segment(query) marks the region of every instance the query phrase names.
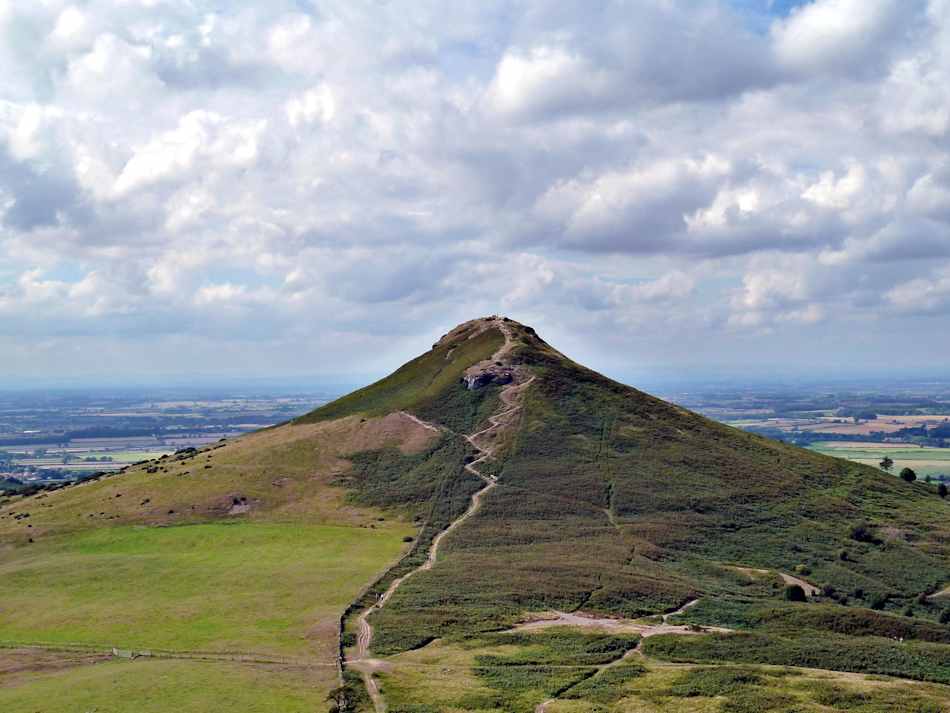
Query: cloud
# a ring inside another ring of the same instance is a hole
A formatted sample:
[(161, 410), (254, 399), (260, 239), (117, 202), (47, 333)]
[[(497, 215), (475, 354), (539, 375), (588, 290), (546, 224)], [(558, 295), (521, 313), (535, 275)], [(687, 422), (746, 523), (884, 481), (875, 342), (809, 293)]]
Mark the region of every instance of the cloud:
[(897, 47), (909, 39), (911, 32), (925, 10), (927, 3), (920, 0), (815, 0), (792, 10), (787, 18), (777, 21), (772, 27), (772, 37), (779, 64), (793, 73), (806, 76), (817, 73), (841, 74), (855, 76), (875, 74), (887, 69), (889, 61)]
[(686, 217), (704, 207), (714, 198), (719, 180), (729, 174), (732, 168), (728, 162), (716, 156), (707, 156), (700, 159), (670, 160), (609, 172), (593, 177), (559, 182), (546, 191), (536, 203), (535, 212), (544, 223), (560, 233), (564, 245), (580, 249), (631, 252), (656, 252), (675, 247), (673, 243), (687, 227)]
[(166, 180), (172, 180), (198, 167), (199, 162), (205, 170), (216, 168), (246, 168), (257, 160), (260, 138), (267, 125), (266, 120), (246, 122), (230, 122), (218, 113), (196, 110), (181, 117), (176, 128), (156, 136), (144, 145), (135, 149), (116, 180), (113, 190), (117, 196)]
[[(30, 340), (104, 338), (137, 369), (152, 364), (138, 342), (175, 340), (161, 358), (183, 370), (219, 349), (264, 372), (275, 363), (319, 370), (321, 353), (357, 366), (407, 356), (449, 322), (506, 310), (579, 346), (603, 342), (616, 360), (728, 361), (741, 346), (743, 359), (788, 354), (809, 335), (842, 334), (826, 358), (833, 361), (862, 324), (920, 318), (919, 336), (939, 355), (950, 343), (934, 325), (945, 311), (944, 281), (950, 260), (950, 7), (948, 0), (811, 0), (769, 15), (764, 3), (666, 0), (541, 3), (438, 3), (248, 3), (49, 2), (0, 4), (0, 333)], [(54, 364), (51, 351), (36, 363)]]
[(543, 120), (575, 115), (588, 115), (647, 107), (660, 103), (716, 101), (772, 83), (779, 78), (764, 40), (744, 26), (737, 15), (722, 4), (703, 0), (688, 4), (651, 1), (639, 3), (633, 15), (625, 2), (603, 2), (594, 14), (581, 3), (565, 3), (555, 18), (571, 17), (577, 25), (553, 28), (537, 12), (538, 25), (529, 36), (542, 37), (551, 41), (511, 47), (500, 57), (485, 96), (488, 108), (502, 117), (518, 120)]
[(886, 294), (886, 299), (895, 310), (903, 314), (912, 314), (945, 313), (950, 307), (950, 269), (945, 267), (930, 276), (907, 281), (892, 288)]

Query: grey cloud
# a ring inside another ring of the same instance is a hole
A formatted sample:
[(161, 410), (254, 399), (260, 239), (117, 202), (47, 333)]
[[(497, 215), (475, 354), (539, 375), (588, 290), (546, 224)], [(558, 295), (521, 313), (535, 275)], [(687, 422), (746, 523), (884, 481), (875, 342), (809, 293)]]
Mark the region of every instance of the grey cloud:
[(16, 161), (5, 147), (0, 146), (0, 189), (9, 193), (12, 203), (2, 215), (2, 221), (5, 226), (14, 230), (28, 232), (36, 228), (54, 226), (62, 222), (73, 223), (87, 223), (91, 217), (81, 192), (72, 177), (57, 175), (55, 168), (35, 166), (25, 162)]
[(764, 38), (747, 29), (740, 20), (725, 4), (705, 1), (683, 5), (651, 1), (632, 7), (629, 3), (602, 1), (593, 9), (590, 3), (561, 3), (554, 13), (535, 9), (515, 37), (516, 44), (501, 57), (486, 99), (491, 109), (523, 121), (551, 119), (567, 115), (590, 115), (624, 111), (668, 102), (719, 100), (751, 89), (768, 86), (781, 78)]

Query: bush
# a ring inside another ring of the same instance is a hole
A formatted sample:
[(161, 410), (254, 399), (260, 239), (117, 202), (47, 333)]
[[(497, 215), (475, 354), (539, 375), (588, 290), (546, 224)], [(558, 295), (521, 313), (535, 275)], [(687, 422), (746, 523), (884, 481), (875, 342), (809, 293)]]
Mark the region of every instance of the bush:
[(910, 483), (916, 481), (917, 477), (915, 472), (911, 468), (905, 467), (900, 471), (900, 477), (906, 482)]
[(871, 525), (865, 522), (861, 522), (852, 526), (849, 533), (849, 537), (855, 541), (867, 543), (876, 543), (877, 541), (874, 531)]
[(939, 615), (939, 623), (944, 624), (950, 624), (950, 609), (943, 609)]
[(948, 489), (945, 483), (941, 482), (938, 486), (937, 492), (940, 498), (946, 498), (948, 494)]
[(794, 602), (806, 602), (807, 598), (804, 590), (800, 585), (794, 584), (786, 587), (784, 591), (784, 596), (787, 601)]

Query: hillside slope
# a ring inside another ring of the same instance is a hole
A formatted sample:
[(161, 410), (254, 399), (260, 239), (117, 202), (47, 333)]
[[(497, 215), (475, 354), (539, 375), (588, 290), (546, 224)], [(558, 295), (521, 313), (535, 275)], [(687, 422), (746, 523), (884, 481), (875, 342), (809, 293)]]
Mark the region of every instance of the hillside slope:
[[(487, 711), (762, 710), (826, 711), (836, 697), (862, 696), (862, 710), (942, 710), (950, 695), (950, 638), (941, 591), (950, 581), (950, 510), (931, 487), (731, 429), (601, 376), (569, 360), (524, 325), (493, 316), (465, 323), (388, 377), (296, 420), (198, 454), (142, 465), (116, 477), (0, 506), (0, 569), (20, 584), (39, 582), (28, 594), (0, 582), (0, 600), (18, 591), (19, 624), (0, 628), (0, 640), (26, 642), (32, 616), (43, 638), (115, 644), (135, 626), (113, 627), (101, 618), (83, 629), (73, 621), (91, 593), (67, 586), (76, 542), (83, 553), (108, 555), (122, 589), (133, 589), (153, 545), (135, 539), (165, 526), (270, 528), (232, 539), (214, 534), (224, 549), (209, 559), (217, 565), (240, 552), (241, 541), (269, 553), (253, 575), (236, 578), (250, 608), (265, 596), (274, 615), (242, 625), (201, 614), (179, 637), (192, 650), (251, 649), (274, 656), (319, 651), (299, 665), (328, 666), (344, 608), (345, 686), (333, 695), (333, 706), (346, 710)], [(305, 578), (317, 562), (347, 570), (348, 609), (338, 596), (301, 612), (301, 590), (316, 601), (332, 581)], [(762, 664), (823, 669), (823, 683), (778, 674)], [(827, 671), (885, 674), (932, 684), (881, 683)], [(200, 546), (200, 536), (161, 541), (175, 556)], [(278, 597), (254, 588), (255, 576), (283, 583)], [(130, 605), (104, 589), (100, 614)], [(187, 593), (194, 598), (223, 586), (213, 576)], [(173, 612), (176, 593), (170, 590), (150, 604)], [(327, 547), (326, 533), (313, 527), (338, 527), (340, 548)], [(180, 560), (158, 565), (151, 577), (169, 576)], [(29, 603), (56, 596), (54, 614)], [(321, 699), (333, 681), (332, 668), (320, 678)], [(405, 556), (386, 570), (402, 546)], [(311, 543), (294, 555), (293, 543)]]
[[(570, 361), (520, 324), (491, 319), (462, 325), (444, 338), (423, 360), (495, 329), (509, 337), (503, 354), (476, 366), (468, 375), (492, 368), (524, 385), (514, 418), (494, 435), (499, 442), (483, 472), (498, 479), (477, 510), (441, 544), (437, 566), (419, 572), (401, 584), (367, 617), (374, 627), (373, 654), (390, 656), (434, 646), (431, 642), (470, 641), (544, 611), (577, 612), (629, 620), (695, 603), (678, 621), (755, 632), (760, 651), (743, 660), (876, 672), (950, 683), (950, 629), (936, 622), (943, 608), (930, 596), (950, 578), (948, 507), (926, 484), (911, 485), (873, 469), (825, 457), (726, 427), (601, 376)], [(479, 419), (459, 419), (460, 402), (477, 414), (476, 404), (493, 404), (504, 387), (491, 379), (473, 392), (459, 382), (449, 398), (413, 403), (398, 395), (399, 403), (448, 433), (471, 434)], [(384, 453), (349, 484), (381, 505), (400, 505), (399, 475), (411, 465), (410, 460)], [(685, 638), (659, 636), (648, 643), (659, 655), (682, 660), (713, 661), (738, 657), (688, 649)], [(824, 652), (807, 657), (795, 652), (799, 639), (831, 636)], [(887, 643), (896, 637), (937, 643), (908, 657)], [(785, 603), (785, 585), (797, 582), (814, 594), (807, 605)], [(464, 472), (456, 476), (455, 493), (472, 493), (479, 483)], [(457, 496), (439, 524), (463, 514), (467, 501)], [(839, 654), (851, 646), (874, 648), (853, 661)], [(367, 408), (359, 391), (345, 405), (355, 413)], [(338, 412), (327, 408), (306, 417), (317, 420)], [(398, 689), (400, 677), (390, 672), (381, 678)], [(912, 607), (914, 618), (893, 616)], [(503, 695), (485, 708), (507, 704)], [(764, 655), (785, 646), (786, 653)]]

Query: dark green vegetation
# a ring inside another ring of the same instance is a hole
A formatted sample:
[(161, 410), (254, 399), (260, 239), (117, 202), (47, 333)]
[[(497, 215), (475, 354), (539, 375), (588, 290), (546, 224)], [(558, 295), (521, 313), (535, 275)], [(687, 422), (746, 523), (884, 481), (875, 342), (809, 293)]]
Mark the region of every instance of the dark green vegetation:
[(676, 662), (715, 663), (721, 662), (760, 663), (890, 675), (919, 680), (950, 683), (950, 646), (912, 642), (901, 643), (896, 641), (869, 637), (854, 637), (810, 632), (806, 635), (788, 636), (737, 633), (697, 637), (661, 636), (650, 638), (645, 645), (645, 654)]
[[(390, 656), (378, 675), (391, 712), (531, 711), (544, 700), (554, 699), (550, 713), (624, 710), (627, 697), (661, 710), (818, 711), (813, 688), (798, 688), (792, 674), (752, 668), (761, 664), (884, 674), (931, 682), (950, 682), (950, 638), (941, 591), (950, 579), (950, 505), (931, 487), (723, 426), (592, 372), (562, 356), (521, 324), (489, 320), (466, 323), (393, 375), (285, 425), (262, 432), (218, 450), (153, 464), (104, 481), (49, 495), (51, 502), (26, 499), (0, 510), (0, 532), (16, 533), (20, 552), (27, 551), (25, 521), (14, 519), (29, 509), (40, 537), (93, 525), (163, 524), (230, 518), (296, 524), (303, 522), (376, 528), (407, 543), (405, 556), (375, 581), (364, 573), (362, 594), (352, 581), (342, 644), (353, 651), (356, 613), (373, 604), (392, 581), (425, 563), (434, 538), (460, 517), (486, 482), (464, 467), (480, 454), (463, 436), (485, 428), (490, 416), (511, 409), (491, 438), (493, 456), (477, 469), (499, 479), (476, 513), (442, 541), (435, 567), (415, 572), (372, 617), (371, 656)], [(645, 659), (624, 656), (637, 637), (563, 629), (544, 633), (504, 633), (518, 622), (547, 611), (583, 612), (630, 619), (671, 612), (697, 597), (701, 602), (670, 622), (733, 628), (737, 633), (653, 636), (644, 642)], [(511, 392), (494, 385), (470, 392), (460, 381), (466, 370), (489, 359), (514, 370), (524, 387), (513, 409)], [(346, 710), (366, 710), (369, 703), (350, 669), (338, 703)], [(322, 641), (334, 643), (340, 608), (320, 619)], [(919, 701), (925, 705), (947, 691), (933, 686)], [(692, 668), (676, 669), (663, 661), (692, 661)], [(874, 691), (867, 711), (886, 700)], [(780, 574), (800, 576), (805, 582), (783, 581)], [(401, 410), (438, 427), (426, 428)]]
[(676, 622), (698, 624), (702, 623), (749, 631), (764, 631), (784, 635), (806, 631), (815, 632), (830, 632), (852, 636), (866, 636), (950, 644), (950, 628), (937, 622), (888, 614), (856, 606), (844, 606), (815, 601), (809, 604), (784, 606), (776, 602), (764, 602), (760, 599), (736, 598), (706, 599), (676, 618)]

